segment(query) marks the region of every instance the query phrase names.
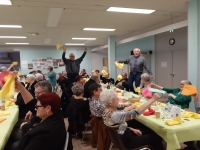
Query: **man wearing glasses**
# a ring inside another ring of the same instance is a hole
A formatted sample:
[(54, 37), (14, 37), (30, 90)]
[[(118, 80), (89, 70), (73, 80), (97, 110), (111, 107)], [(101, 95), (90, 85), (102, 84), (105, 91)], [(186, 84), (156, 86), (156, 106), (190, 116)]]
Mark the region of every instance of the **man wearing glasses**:
[(87, 50), (85, 47), (84, 52), (80, 58), (76, 59), (75, 58), (74, 54), (72, 52), (69, 56), (69, 59), (65, 58), (66, 48), (67, 47), (63, 47), (63, 52), (62, 56), (63, 62), (64, 62), (66, 66), (66, 70), (68, 77), (70, 83), (71, 83), (75, 82), (75, 78), (78, 74), (79, 76), (80, 66), (80, 65), (87, 52)]

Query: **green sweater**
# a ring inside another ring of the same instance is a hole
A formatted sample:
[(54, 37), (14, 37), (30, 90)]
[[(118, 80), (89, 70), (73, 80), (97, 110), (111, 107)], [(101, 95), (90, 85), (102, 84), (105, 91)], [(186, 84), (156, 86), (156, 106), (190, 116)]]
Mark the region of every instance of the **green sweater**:
[(52, 71), (53, 72), (48, 72), (47, 74), (48, 80), (47, 81), (53, 86), (55, 86), (57, 82), (56, 81), (56, 73)]
[(172, 97), (168, 97), (168, 101), (166, 102), (168, 102), (175, 105), (181, 105), (181, 107), (182, 109), (189, 108), (189, 104), (191, 101), (191, 96), (186, 96), (181, 94), (180, 92), (180, 88), (172, 89), (166, 88), (161, 89), (165, 91), (168, 93), (170, 93), (176, 96), (176, 97), (174, 100)]

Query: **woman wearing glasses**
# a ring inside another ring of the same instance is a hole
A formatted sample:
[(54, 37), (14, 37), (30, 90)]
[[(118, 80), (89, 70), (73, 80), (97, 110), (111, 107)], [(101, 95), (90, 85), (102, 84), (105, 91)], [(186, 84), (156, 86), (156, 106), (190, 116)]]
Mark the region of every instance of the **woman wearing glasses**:
[[(64, 121), (60, 113), (60, 99), (58, 95), (54, 93), (45, 93), (38, 96), (35, 100), (32, 95), (25, 89), (21, 83), (16, 81), (16, 85), (17, 87), (20, 91), (26, 105), (31, 111), (35, 111), (37, 117), (41, 118), (41, 122), (26, 133), (23, 138), (19, 141), (18, 142), (17, 150), (34, 150), (38, 149), (45, 150), (63, 150), (65, 142), (66, 135), (66, 131)], [(12, 148), (12, 150), (14, 149), (16, 148)], [(15, 145), (17, 145), (16, 142)]]

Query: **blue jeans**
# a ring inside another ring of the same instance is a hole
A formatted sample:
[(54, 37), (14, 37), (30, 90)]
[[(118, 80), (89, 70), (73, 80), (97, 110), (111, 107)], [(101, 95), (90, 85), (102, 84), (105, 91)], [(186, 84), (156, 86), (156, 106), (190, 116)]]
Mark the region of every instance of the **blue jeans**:
[(136, 87), (140, 86), (141, 78), (141, 74), (143, 73), (139, 72), (135, 73), (137, 74), (133, 74), (133, 72), (130, 72), (128, 80), (128, 84), (129, 84), (130, 91), (134, 91), (133, 86), (133, 82), (135, 82), (135, 87)]

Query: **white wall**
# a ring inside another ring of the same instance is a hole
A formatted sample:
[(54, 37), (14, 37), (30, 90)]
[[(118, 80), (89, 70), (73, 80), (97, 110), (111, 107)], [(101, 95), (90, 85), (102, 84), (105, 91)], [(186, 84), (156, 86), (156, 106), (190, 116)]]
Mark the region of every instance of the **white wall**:
[(104, 49), (100, 51), (95, 51), (90, 53), (91, 59), (91, 70), (100, 70), (100, 73), (103, 68), (103, 58), (107, 58), (108, 56), (108, 50), (106, 49)]

